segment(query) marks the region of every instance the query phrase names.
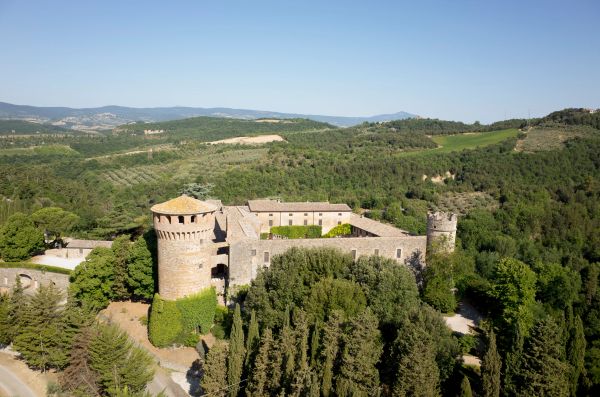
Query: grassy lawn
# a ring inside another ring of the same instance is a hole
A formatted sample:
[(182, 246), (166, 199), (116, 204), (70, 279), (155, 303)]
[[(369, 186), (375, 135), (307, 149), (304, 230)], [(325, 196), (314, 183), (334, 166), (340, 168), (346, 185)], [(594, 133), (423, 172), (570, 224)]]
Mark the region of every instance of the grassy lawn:
[(498, 131), (475, 133), (468, 133), (453, 135), (433, 136), (432, 140), (439, 145), (438, 148), (433, 149), (409, 151), (401, 153), (401, 157), (408, 156), (428, 155), (458, 151), (480, 147), (487, 146), (498, 143), (509, 138), (516, 137), (520, 132), (516, 129), (507, 129)]

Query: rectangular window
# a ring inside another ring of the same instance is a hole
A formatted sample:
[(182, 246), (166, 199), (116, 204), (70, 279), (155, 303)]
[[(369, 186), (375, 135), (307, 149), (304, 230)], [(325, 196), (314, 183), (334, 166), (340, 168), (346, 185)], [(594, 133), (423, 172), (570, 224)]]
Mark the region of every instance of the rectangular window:
[(264, 262), (267, 263), (269, 262), (269, 252), (265, 251), (264, 254)]
[(341, 225), (341, 221), (339, 221), (338, 220), (337, 225)]
[(251, 256), (256, 256), (257, 252), (257, 251), (256, 249), (252, 249), (251, 252)]
[(273, 221), (271, 218), (269, 221), (269, 226), (273, 226)]
[(323, 220), (319, 219), (318, 224), (320, 226), (322, 226), (322, 221)]
[(355, 261), (357, 258), (357, 251), (358, 250), (354, 249), (350, 252), (352, 252), (352, 257)]
[(375, 256), (379, 256), (379, 249), (374, 249), (374, 254)]
[(341, 216), (342, 214), (343, 213), (338, 213), (338, 216)]
[(396, 251), (396, 258), (399, 259), (400, 259), (402, 254), (402, 251), (399, 247)]
[(292, 226), (293, 222), (291, 218), (288, 223), (289, 223), (289, 226)]
[(308, 213), (304, 213), (304, 216), (308, 216)]
[(292, 216), (294, 215), (291, 213), (289, 213), (290, 218)]
[(307, 226), (308, 223), (306, 219), (305, 219), (303, 223), (305, 227), (306, 226)]
[(197, 216), (193, 215), (191, 217), (191, 223), (196, 223), (196, 217)]
[(271, 213), (268, 215), (271, 217), (274, 215)]
[(319, 216), (322, 216), (322, 213), (319, 213)]

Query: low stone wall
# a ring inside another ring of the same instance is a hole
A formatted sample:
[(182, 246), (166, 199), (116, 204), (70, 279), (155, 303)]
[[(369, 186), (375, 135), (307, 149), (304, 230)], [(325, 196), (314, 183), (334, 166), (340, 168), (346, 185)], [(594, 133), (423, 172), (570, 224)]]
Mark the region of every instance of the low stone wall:
[(259, 268), (269, 266), (273, 256), (281, 254), (293, 247), (315, 248), (324, 247), (332, 247), (347, 253), (353, 253), (357, 258), (361, 256), (378, 255), (396, 260), (404, 265), (415, 258), (423, 262), (426, 250), (426, 236), (405, 236), (403, 237), (373, 237), (339, 238), (301, 239), (273, 240), (244, 240), (230, 245), (229, 270), (229, 285), (232, 286), (248, 284), (254, 279)]
[(27, 268), (8, 268), (0, 267), (0, 291), (8, 291), (13, 288), (16, 282), (16, 278), (19, 277), (26, 292), (31, 293), (38, 289), (40, 285), (54, 284), (59, 289), (66, 292), (69, 285), (69, 275)]

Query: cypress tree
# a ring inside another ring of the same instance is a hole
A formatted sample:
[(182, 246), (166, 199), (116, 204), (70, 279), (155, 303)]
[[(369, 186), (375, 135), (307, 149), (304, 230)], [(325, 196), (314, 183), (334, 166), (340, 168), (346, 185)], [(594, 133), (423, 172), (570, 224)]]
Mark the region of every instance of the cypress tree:
[(310, 366), (311, 368), (315, 368), (316, 364), (317, 355), (319, 348), (319, 328), (318, 324), (314, 324), (313, 329), (311, 334), (310, 345)]
[(280, 346), (283, 360), (282, 375), (282, 380), (281, 385), (282, 389), (286, 389), (291, 384), (295, 367), (296, 347), (295, 335), (293, 330), (291, 327), (289, 317), (289, 310), (286, 308), (284, 323), (283, 327), (280, 333)]
[(127, 265), (130, 254), (131, 246), (129, 239), (129, 236), (121, 236), (113, 241), (112, 248), (114, 261), (113, 262), (113, 272), (114, 276), (112, 288), (112, 297), (116, 300), (127, 300), (130, 296), (128, 289), (128, 272)]
[(295, 314), (295, 320), (294, 339), (296, 340), (297, 348), (297, 359), (293, 376), (292, 387), (290, 395), (293, 396), (300, 396), (306, 388), (310, 387), (310, 373), (308, 359), (308, 344), (309, 328), (306, 313), (302, 310), (297, 310), (293, 313)]
[(203, 375), (201, 381), (201, 385), (203, 392), (203, 394), (218, 397), (224, 397), (228, 394), (227, 383), (227, 363), (228, 347), (226, 343), (218, 340), (212, 347), (208, 353), (206, 361), (203, 366)]
[(24, 312), (27, 308), (25, 295), (24, 294), (24, 290), (19, 276), (15, 276), (15, 284), (12, 289), (9, 301), (7, 319), (8, 325), (6, 339), (10, 344), (19, 331), (23, 318)]
[(273, 341), (272, 332), (268, 327), (264, 332), (254, 363), (250, 376), (248, 387), (246, 389), (246, 393), (247, 397), (268, 395), (267, 390), (269, 377), (273, 375), (269, 373), (269, 357), (271, 350), (273, 347)]
[(267, 384), (267, 388), (269, 392), (268, 395), (278, 395), (282, 387), (282, 377), (283, 355), (283, 351), (281, 337), (281, 333), (277, 339), (278, 340), (273, 340), (272, 347), (269, 353), (268, 368), (268, 372), (269, 376)]
[(250, 364), (256, 353), (260, 339), (258, 322), (257, 322), (254, 309), (253, 311), (252, 309), (246, 342), (246, 357), (245, 362), (246, 368)]
[(561, 338), (561, 330), (553, 319), (548, 318), (538, 322), (533, 328), (530, 336), (524, 349), (519, 376), (518, 388), (520, 395), (543, 396), (563, 396), (569, 394), (569, 366), (564, 361), (565, 353)]
[(336, 389), (338, 396), (342, 397), (354, 395), (364, 395), (377, 394), (379, 385), (379, 375), (376, 365), (381, 357), (382, 351), (381, 336), (378, 327), (378, 320), (368, 307), (366, 310), (350, 321), (350, 332), (344, 336), (344, 348), (342, 354), (339, 375), (336, 384)]
[(524, 340), (521, 332), (517, 328), (512, 339), (511, 348), (506, 354), (504, 365), (504, 376), (502, 384), (503, 394), (510, 395), (514, 395), (517, 393), (518, 383), (518, 377), (520, 370), (522, 359)]
[(334, 376), (334, 372), (337, 368), (339, 347), (341, 338), (341, 333), (340, 329), (342, 314), (338, 311), (331, 312), (331, 314), (323, 329), (323, 350), (321, 356), (322, 361), (323, 361), (321, 374), (322, 380), (321, 389), (321, 393), (324, 397), (328, 397), (332, 391)]
[(433, 342), (423, 333), (416, 333), (411, 337), (404, 340), (403, 335), (399, 335), (395, 343), (398, 350), (400, 350), (400, 359), (398, 363), (398, 370), (392, 393), (394, 397), (414, 396), (423, 397), (435, 397), (440, 395), (439, 384), (439, 369), (435, 361), (436, 355), (436, 350)]
[(500, 383), (501, 359), (496, 347), (496, 338), (493, 330), (491, 330), (488, 337), (488, 347), (481, 364), (481, 372), (483, 392), (483, 397), (499, 397), (500, 393)]
[(571, 396), (576, 396), (580, 377), (583, 371), (586, 347), (586, 341), (585, 339), (583, 323), (580, 316), (576, 316), (569, 333), (569, 339), (567, 343), (567, 357), (568, 361), (571, 366), (571, 370), (569, 375)]
[(464, 376), (461, 383), (460, 396), (461, 397), (472, 397), (473, 395), (472, 391), (468, 377)]
[(245, 355), (244, 336), (243, 326), (239, 304), (236, 304), (234, 312), (233, 322), (230, 335), (230, 342), (227, 366), (227, 380), (229, 388), (229, 397), (236, 397), (239, 392)]

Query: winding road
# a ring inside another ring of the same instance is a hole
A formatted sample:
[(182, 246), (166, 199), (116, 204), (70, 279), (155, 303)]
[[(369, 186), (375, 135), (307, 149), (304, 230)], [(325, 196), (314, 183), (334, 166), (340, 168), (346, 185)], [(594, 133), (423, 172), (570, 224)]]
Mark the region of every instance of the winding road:
[(15, 396), (24, 397), (39, 397), (27, 385), (7, 368), (4, 366), (0, 365), (0, 394), (5, 395), (9, 397)]

